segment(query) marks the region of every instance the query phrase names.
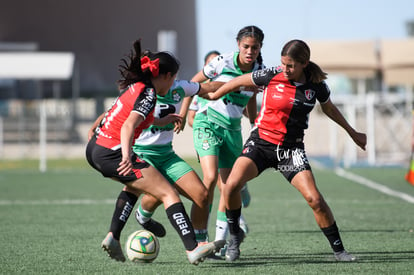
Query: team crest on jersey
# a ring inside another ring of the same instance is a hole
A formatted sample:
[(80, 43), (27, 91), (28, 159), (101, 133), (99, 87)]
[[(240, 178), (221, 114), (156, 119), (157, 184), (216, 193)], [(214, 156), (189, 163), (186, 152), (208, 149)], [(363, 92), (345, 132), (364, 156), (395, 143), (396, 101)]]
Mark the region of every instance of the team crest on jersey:
[(172, 92), (172, 98), (174, 101), (175, 102), (179, 102), (181, 101), (181, 97), (179, 93), (175, 90)]
[(305, 96), (307, 100), (311, 100), (315, 95), (315, 91), (314, 91), (310, 89), (304, 91), (305, 95)]
[(245, 154), (250, 153), (251, 149), (248, 147), (247, 147), (243, 149), (242, 154)]
[(210, 144), (209, 144), (208, 140), (204, 140), (202, 145), (202, 149), (204, 150), (208, 150), (210, 148)]

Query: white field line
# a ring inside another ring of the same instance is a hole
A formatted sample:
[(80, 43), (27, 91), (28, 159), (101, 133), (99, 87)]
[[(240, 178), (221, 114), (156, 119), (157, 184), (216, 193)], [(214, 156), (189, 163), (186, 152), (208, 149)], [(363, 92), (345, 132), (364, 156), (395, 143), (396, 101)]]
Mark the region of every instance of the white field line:
[(336, 175), (368, 187), (390, 196), (396, 197), (410, 203), (414, 203), (414, 197), (402, 192), (396, 191), (378, 183), (358, 175), (348, 172), (341, 168), (337, 168), (335, 171)]
[(61, 200), (0, 200), (0, 206), (3, 205), (94, 205), (109, 204), (113, 204), (115, 203), (115, 199), (94, 200), (88, 199), (63, 199)]

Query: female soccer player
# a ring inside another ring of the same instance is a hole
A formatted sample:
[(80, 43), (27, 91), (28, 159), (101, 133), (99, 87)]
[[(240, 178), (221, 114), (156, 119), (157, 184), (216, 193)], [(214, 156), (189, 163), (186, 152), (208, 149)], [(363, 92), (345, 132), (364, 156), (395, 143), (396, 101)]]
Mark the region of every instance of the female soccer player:
[(210, 99), (217, 99), (233, 91), (237, 91), (243, 86), (265, 86), (262, 107), (255, 122), (255, 126), (244, 146), (243, 152), (236, 161), (227, 180), (223, 191), (226, 207), (226, 212), (231, 236), (226, 254), (226, 260), (233, 261), (239, 258), (240, 252), (239, 248), (244, 236), (238, 225), (241, 208), (240, 190), (245, 182), (256, 177), (267, 168), (273, 167), (281, 172), (284, 176), (303, 196), (312, 210), (317, 223), (328, 240), (338, 261), (354, 261), (355, 257), (348, 253), (343, 246), (335, 220), (331, 210), (316, 186), (314, 177), (304, 149), (303, 139), (305, 130), (308, 126), (308, 115), (315, 105), (316, 100), (320, 101), (323, 112), (331, 119), (344, 128), (356, 144), (365, 150), (366, 142), (366, 134), (357, 132), (351, 127), (337, 108), (330, 100), (330, 91), (325, 82), (326, 75), (317, 64), (310, 61), (310, 50), (306, 43), (300, 40), (293, 40), (285, 44), (281, 53), (281, 67), (271, 68), (243, 75), (228, 82), (212, 94), (206, 96)]
[[(169, 181), (171, 185), (175, 186), (179, 193), (193, 201), (191, 213), (191, 219), (196, 235), (196, 239), (199, 240), (198, 236), (207, 227), (207, 223), (209, 211), (207, 190), (194, 170), (181, 158), (174, 151), (172, 145), (174, 135), (174, 131), (178, 133), (181, 127), (182, 117), (178, 114), (184, 97), (190, 97), (202, 93), (215, 91), (224, 82), (213, 82), (205, 83), (191, 82), (183, 80), (176, 80), (166, 95), (157, 95), (157, 102), (154, 113), (155, 119), (153, 125), (143, 131), (133, 146), (133, 150), (139, 157), (152, 165)], [(162, 202), (149, 195), (144, 195), (136, 212), (136, 219), (144, 228), (152, 232), (159, 237), (165, 236), (165, 228), (159, 223), (151, 218), (155, 210)]]
[[(243, 109), (247, 107), (250, 121), (253, 123), (257, 112), (255, 92), (243, 89), (227, 95), (216, 101), (210, 101), (197, 111), (193, 124), (193, 133), (194, 145), (198, 154), (203, 174), (203, 182), (209, 192), (209, 203), (212, 204), (214, 194), (214, 190), (219, 174), (221, 182), (225, 182), (236, 159), (240, 155), (243, 144), (241, 129), (241, 119), (243, 115)], [(255, 26), (248, 26), (243, 28), (239, 31), (236, 39), (239, 51), (225, 54), (217, 56), (211, 61), (199, 72), (193, 77), (192, 81), (203, 82), (209, 79), (226, 82), (237, 76), (264, 68), (261, 53), (264, 37), (262, 30)], [(224, 240), (227, 232), (227, 220), (226, 220), (224, 204), (219, 204), (216, 226), (216, 240)]]
[(120, 261), (126, 261), (119, 242), (121, 232), (140, 194), (144, 192), (150, 194), (163, 202), (168, 217), (172, 225), (180, 236), (187, 251), (188, 260), (193, 264), (197, 264), (210, 254), (221, 247), (225, 243), (208, 243), (204, 245), (198, 245), (192, 225), (177, 192), (155, 168), (132, 153), (132, 144), (142, 131), (150, 125), (154, 119), (153, 114), (156, 101), (156, 95), (165, 95), (173, 83), (179, 68), (179, 62), (167, 52), (161, 52), (150, 55), (144, 55), (141, 59), (141, 48), (140, 41), (136, 41), (128, 60), (122, 59), (123, 65), (120, 66), (121, 78), (119, 82), (119, 87), (122, 92), (110, 109), (96, 120), (88, 134), (90, 139), (86, 149), (86, 156), (90, 165), (101, 173), (105, 177), (111, 178), (125, 185), (118, 197), (109, 231), (102, 243), (103, 248), (111, 258)]

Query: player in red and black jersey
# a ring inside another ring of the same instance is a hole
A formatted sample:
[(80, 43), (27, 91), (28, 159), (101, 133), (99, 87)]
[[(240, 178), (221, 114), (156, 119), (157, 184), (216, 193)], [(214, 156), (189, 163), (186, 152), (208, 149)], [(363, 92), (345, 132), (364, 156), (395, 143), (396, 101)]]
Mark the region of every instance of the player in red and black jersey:
[(310, 61), (310, 50), (306, 43), (300, 40), (291, 40), (283, 48), (281, 54), (281, 66), (277, 68), (271, 68), (243, 75), (228, 82), (216, 91), (205, 96), (210, 99), (216, 99), (230, 92), (238, 90), (243, 86), (262, 86), (264, 90), (262, 106), (250, 136), (246, 142), (242, 153), (235, 163), (223, 191), (226, 204), (226, 214), (230, 229), (231, 237), (227, 250), (226, 259), (230, 261), (236, 260), (240, 254), (239, 247), (244, 235), (240, 231), (238, 223), (241, 212), (240, 190), (244, 183), (256, 177), (266, 169), (272, 167), (280, 171), (285, 177), (304, 197), (313, 211), (317, 223), (327, 238), (334, 252), (335, 258), (339, 261), (354, 261), (355, 257), (350, 254), (345, 250), (341, 240), (338, 228), (331, 210), (316, 186), (309, 162), (305, 152), (303, 143), (304, 131), (308, 126), (308, 115), (313, 108), (317, 100), (320, 102), (323, 112), (345, 130), (358, 146), (365, 150), (366, 142), (366, 134), (357, 132), (351, 127), (337, 108), (330, 100), (330, 91), (325, 82), (326, 75), (317, 64)]
[(308, 115), (315, 105), (317, 99), (322, 105), (329, 100), (330, 91), (325, 82), (315, 83), (310, 82), (300, 83), (287, 79), (283, 72), (282, 66), (261, 71), (253, 72), (251, 77), (255, 85), (267, 87), (263, 95), (263, 103), (255, 124), (258, 129), (258, 133), (261, 138), (274, 144), (286, 145), (303, 141), (304, 131), (308, 126)]
[(103, 248), (111, 258), (120, 261), (126, 261), (119, 242), (121, 232), (125, 225), (140, 194), (145, 193), (153, 196), (163, 202), (169, 220), (181, 238), (187, 251), (187, 256), (191, 264), (198, 264), (206, 257), (222, 247), (224, 242), (209, 243), (202, 245), (198, 245), (192, 225), (177, 192), (157, 169), (137, 157), (132, 150), (133, 143), (139, 136), (142, 130), (150, 126), (154, 119), (153, 114), (156, 102), (156, 94), (164, 96), (169, 90), (175, 79), (179, 68), (179, 63), (173, 56), (166, 52), (152, 53), (148, 51), (141, 57), (141, 50), (140, 41), (135, 41), (134, 50), (130, 55), (128, 60), (123, 59), (123, 64), (120, 68), (122, 78), (119, 82), (119, 87), (122, 92), (108, 111), (100, 116), (95, 122), (88, 133), (89, 140), (86, 150), (86, 157), (91, 166), (100, 172), (105, 177), (111, 178), (122, 183), (124, 187), (117, 199), (109, 231), (102, 243)]

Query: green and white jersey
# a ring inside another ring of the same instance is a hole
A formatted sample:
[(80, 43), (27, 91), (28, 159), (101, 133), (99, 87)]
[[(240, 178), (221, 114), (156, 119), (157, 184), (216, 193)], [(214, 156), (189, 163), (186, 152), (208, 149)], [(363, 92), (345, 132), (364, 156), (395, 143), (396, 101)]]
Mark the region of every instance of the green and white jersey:
[[(241, 119), (243, 115), (243, 111), (249, 100), (254, 94), (255, 92), (243, 90), (230, 93), (214, 101), (210, 101), (197, 112), (205, 113), (210, 121), (224, 128), (232, 130), (241, 130)], [(249, 72), (242, 72), (237, 63), (239, 52), (232, 52), (226, 54), (220, 55), (216, 57), (208, 64), (203, 68), (203, 72), (206, 77), (214, 81), (218, 81), (227, 82), (236, 77)], [(255, 62), (252, 72), (264, 68), (264, 66)]]
[(195, 95), (193, 98), (191, 103), (189, 107), (189, 110), (198, 111), (200, 109), (210, 101), (208, 100), (203, 98), (198, 96), (199, 95)]
[(206, 114), (198, 112), (198, 110), (199, 110), (209, 102), (209, 100), (203, 98), (197, 95), (195, 96), (194, 96), (192, 101), (189, 107), (189, 110), (197, 111), (194, 117), (193, 126), (194, 130), (196, 128), (194, 125), (198, 124), (197, 123), (197, 121), (207, 119), (207, 118)]
[[(173, 113), (179, 113), (184, 97), (187, 97), (195, 95), (200, 91), (200, 84), (195, 82), (191, 82), (184, 80), (176, 80), (166, 95), (164, 96), (157, 95), (157, 100), (154, 115), (155, 118), (161, 118)], [(172, 142), (174, 134), (174, 125), (171, 123), (163, 127), (152, 125), (143, 131), (140, 136), (136, 139), (133, 147), (134, 151), (150, 153), (152, 152), (156, 153), (159, 151), (165, 151), (165, 149), (172, 150)]]

